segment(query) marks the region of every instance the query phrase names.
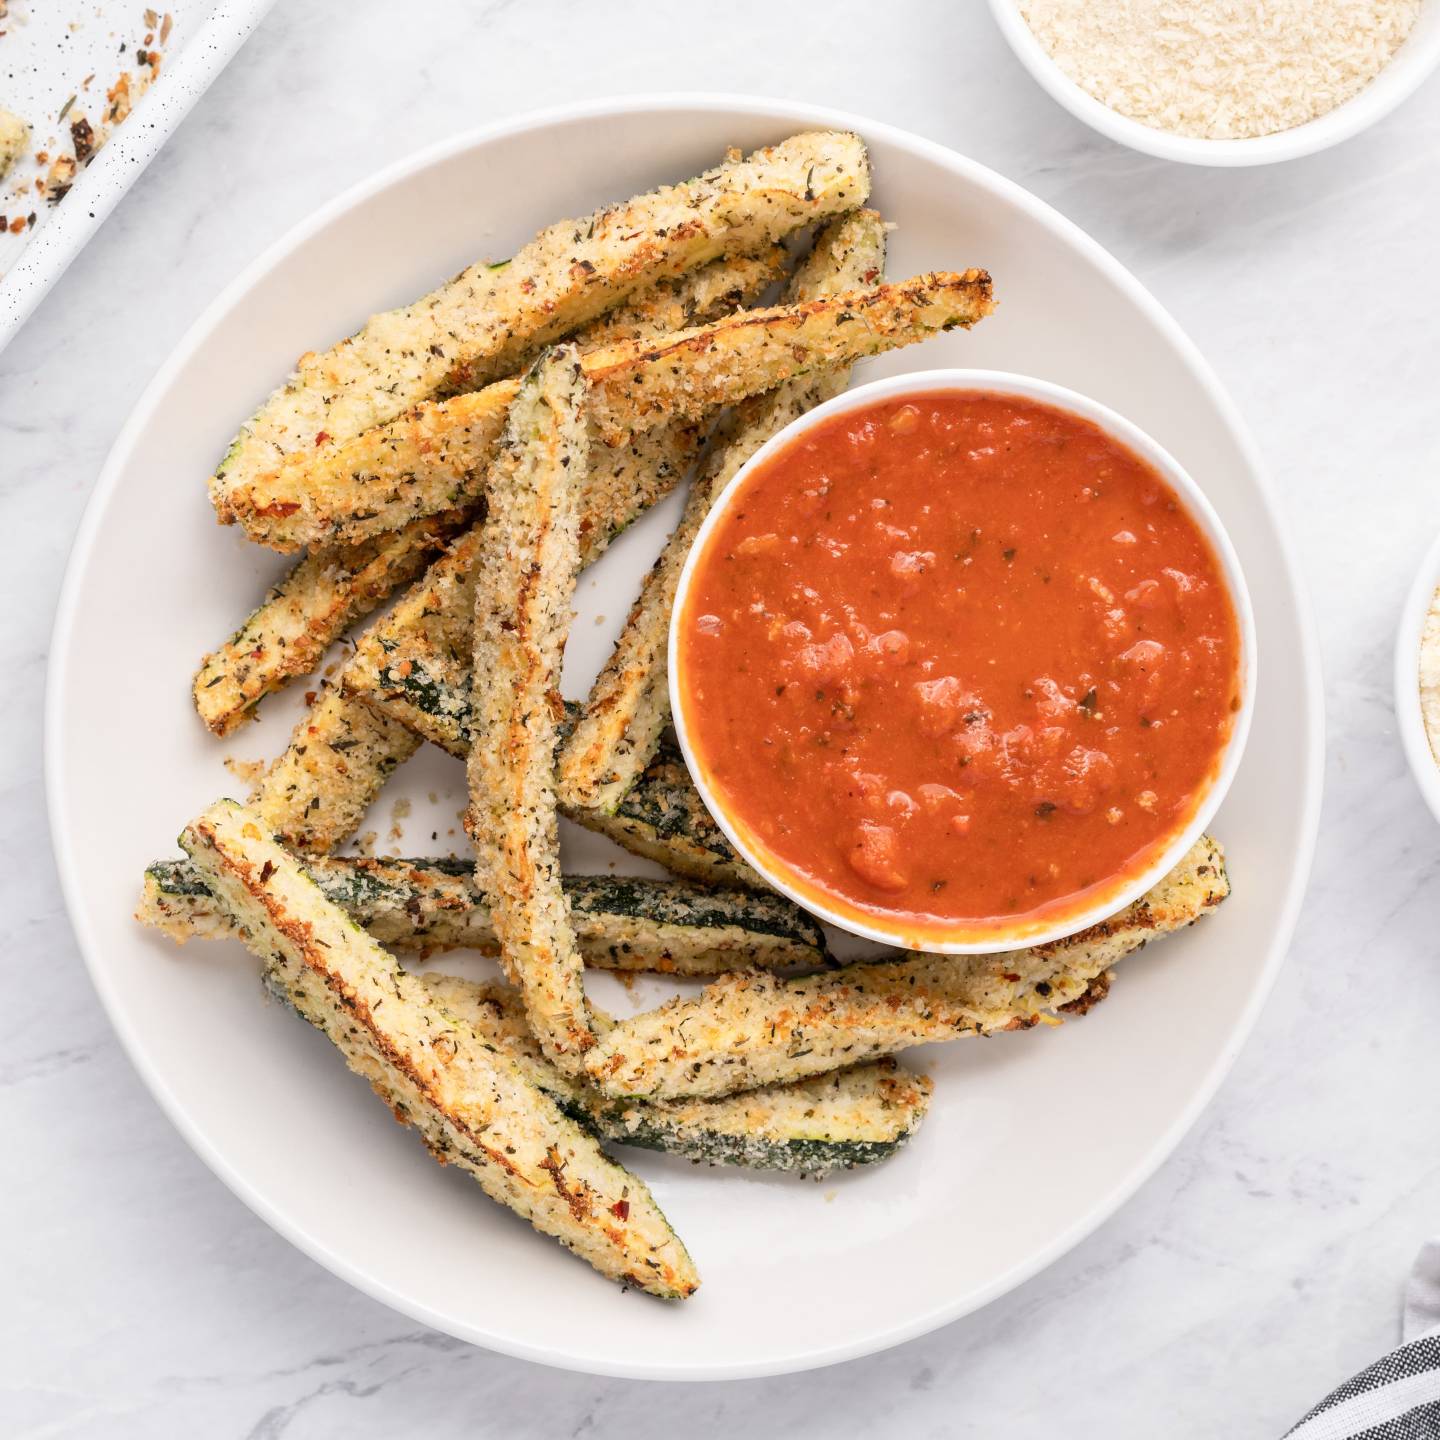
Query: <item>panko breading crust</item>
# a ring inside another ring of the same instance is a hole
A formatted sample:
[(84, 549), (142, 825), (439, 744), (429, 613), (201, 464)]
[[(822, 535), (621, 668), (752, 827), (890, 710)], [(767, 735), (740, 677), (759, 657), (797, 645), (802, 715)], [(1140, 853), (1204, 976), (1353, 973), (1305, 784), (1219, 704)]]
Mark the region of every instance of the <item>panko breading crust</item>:
[[(832, 369), (954, 329), (971, 327), (994, 310), (990, 276), (973, 268), (961, 274), (942, 272), (795, 305), (749, 310), (655, 340), (629, 341), (591, 351), (584, 358), (588, 413), (603, 443), (620, 444), (634, 433), (695, 419), (815, 369)], [(399, 418), (340, 445), (296, 456), (294, 464), (230, 487), (225, 518), (238, 521), (255, 541), (285, 552), (310, 544), (352, 543), (430, 513), (463, 504), (483, 486), (483, 468), (519, 383), (504, 379), (480, 391), (441, 402), (424, 402)]]
[(692, 1000), (679, 999), (616, 1024), (586, 1056), (586, 1075), (607, 1094), (682, 1097), (714, 1096), (792, 1080), (921, 1044), (1030, 1027), (1087, 994), (1093, 981), (1124, 955), (1194, 922), (1230, 893), (1220, 846), (1205, 836), (1172, 872), (1120, 914), (1065, 939), (1019, 951), (977, 956), (923, 955), (849, 965), (825, 974), (790, 981), (757, 973), (721, 978)]
[[(558, 794), (565, 805), (612, 813), (654, 755), (662, 731), (669, 722), (667, 649), (671, 610), (681, 571), (700, 526), (719, 492), (759, 448), (794, 419), (845, 389), (850, 377), (848, 366), (801, 376), (742, 403), (723, 425), (722, 433), (714, 439), (693, 482), (681, 520), (645, 580), (611, 656), (594, 683), (582, 719), (563, 746), (558, 763)], [(877, 212), (866, 210), (832, 221), (818, 234), (812, 251), (789, 283), (786, 299), (794, 304), (875, 284), (884, 276), (885, 226)]]
[(588, 445), (579, 354), (573, 346), (544, 354), (522, 381), (488, 483), (490, 510), (480, 536), (474, 567), (475, 608), (472, 701), (479, 737), (467, 757), (470, 803), (467, 824), (475, 847), (477, 878), (489, 897), (502, 960), (521, 988), (529, 1021), (548, 1058), (571, 1074), (594, 1037), (584, 990), (583, 968), (561, 882), (558, 827), (553, 778), (555, 750), (563, 708), (559, 693), (560, 669), (579, 560), (577, 491), (582, 487)]
[(288, 460), (347, 440), (398, 418), (408, 407), (437, 395), (475, 389), (519, 368), (542, 347), (625, 301), (634, 290), (652, 280), (688, 271), (724, 255), (755, 253), (800, 227), (864, 203), (869, 187), (868, 157), (860, 138), (843, 132), (807, 132), (694, 178), (597, 211), (590, 216), (551, 224), (507, 262), (479, 262), (412, 305), (374, 316), (361, 331), (324, 352), (303, 355), (288, 383), (269, 398), (236, 437), (210, 484), (217, 515), (228, 520), (233, 492), (283, 468)]
[[(588, 966), (618, 971), (712, 977), (742, 968), (815, 968), (827, 959), (820, 925), (791, 901), (772, 892), (718, 891), (686, 882), (605, 875), (565, 875), (562, 881), (577, 942)], [(306, 873), (329, 899), (387, 948), (430, 954), (461, 948), (495, 954), (499, 950), (486, 897), (475, 880), (473, 861), (449, 856), (408, 859), (313, 856), (301, 860)], [(135, 918), (182, 944), (193, 938), (223, 940), (239, 934), (233, 920), (188, 861), (157, 861), (146, 870), (142, 899)]]
[(435, 999), (424, 982), (411, 975), (319, 891), (292, 855), (268, 836), (260, 816), (230, 801), (219, 801), (187, 828), (180, 841), (208, 884), (242, 926), (248, 947), (264, 962), (270, 986), (327, 1036), (403, 1122), (414, 1127), (436, 1158), (470, 1174), (491, 1198), (514, 1210), (609, 1277), (667, 1298), (684, 1298), (699, 1285), (693, 1263), (643, 1183), (602, 1153), (593, 1139), (529, 1081), (519, 1067)]
[(387, 779), (419, 747), (419, 737), (396, 721), (326, 685), (297, 724), (287, 747), (257, 784), (250, 801), (274, 835), (297, 852), (327, 854), (354, 834)]
[[(419, 519), (356, 544), (313, 548), (271, 591), (233, 636), (203, 661), (193, 687), (198, 714), (215, 734), (227, 734), (251, 715), (260, 700), (295, 677), (313, 672), (329, 645), (400, 586), (414, 579), (445, 542), (483, 517), (483, 494), (460, 508)], [(666, 276), (635, 293), (623, 306), (578, 331), (577, 342), (590, 348), (700, 324), (749, 303), (784, 272), (784, 251), (776, 245), (757, 255), (723, 259), (681, 276)], [(582, 549), (593, 560), (612, 537), (678, 480), (692, 460), (701, 435), (697, 426), (682, 424), (639, 436), (632, 445), (607, 452), (593, 479), (595, 489), (582, 514)]]
[(767, 1087), (734, 1097), (687, 1101), (614, 1100), (563, 1074), (544, 1057), (527, 1028), (519, 996), (511, 987), (476, 983), (448, 975), (423, 976), (446, 1007), (521, 1066), (528, 1078), (566, 1113), (604, 1141), (679, 1154), (700, 1162), (799, 1172), (817, 1177), (841, 1167), (874, 1163), (889, 1156), (914, 1135), (928, 1107), (932, 1087), (929, 1079), (898, 1068), (893, 1060), (883, 1060), (788, 1085)]

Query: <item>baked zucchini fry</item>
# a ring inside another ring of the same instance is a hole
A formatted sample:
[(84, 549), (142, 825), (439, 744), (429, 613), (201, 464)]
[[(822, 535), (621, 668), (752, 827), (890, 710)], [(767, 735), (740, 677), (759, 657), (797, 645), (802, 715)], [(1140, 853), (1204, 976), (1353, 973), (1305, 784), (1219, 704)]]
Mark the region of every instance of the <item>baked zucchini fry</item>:
[(477, 983), (448, 975), (428, 974), (422, 977), (445, 1008), (514, 1062), (537, 1088), (601, 1141), (675, 1153), (699, 1162), (824, 1175), (836, 1169), (878, 1162), (895, 1153), (916, 1132), (928, 1108), (932, 1087), (930, 1079), (901, 1070), (889, 1059), (784, 1086), (767, 1087), (741, 1096), (701, 1100), (653, 1101), (609, 1098), (565, 1075), (546, 1060), (527, 1028), (519, 995), (509, 986)]
[[(468, 753), (469, 690), (473, 648), (476, 559), (483, 542), (484, 526), (478, 525), (458, 538), (385, 618), (363, 635), (340, 677), (345, 695), (363, 700), (462, 757)], [(618, 534), (676, 485), (699, 452), (700, 430), (681, 424), (637, 437), (623, 447), (593, 447), (581, 487), (578, 543), (581, 566), (594, 562)]]
[(470, 801), (467, 826), (475, 846), (477, 879), (489, 896), (503, 963), (521, 986), (531, 1027), (549, 1058), (571, 1072), (595, 1038), (584, 993), (583, 968), (561, 883), (558, 828), (553, 779), (558, 722), (563, 712), (558, 686), (579, 558), (576, 493), (583, 481), (587, 444), (579, 353), (572, 346), (544, 354), (522, 381), (488, 484), (490, 507), (474, 564), (475, 606), (472, 699), (486, 741), (471, 746), (467, 762)]
[[(382, 715), (462, 759), (469, 757), (474, 719), (469, 651), (474, 620), (459, 633), (452, 584), (431, 587), (427, 581), (424, 600), (403, 616), (397, 606), (393, 629), (388, 622), (365, 637), (341, 679), (352, 704), (370, 704)], [(678, 874), (711, 885), (769, 889), (759, 875), (736, 854), (700, 799), (676, 743), (666, 733), (649, 764), (611, 812), (579, 806), (561, 807), (565, 817)], [(580, 717), (580, 706), (568, 703), (559, 733), (562, 739)], [(473, 576), (473, 563), (459, 573)], [(423, 611), (423, 626), (412, 623)]]
[[(563, 804), (612, 813), (654, 754), (662, 730), (669, 721), (667, 650), (670, 615), (680, 574), (700, 526), (721, 489), (765, 442), (797, 417), (844, 390), (849, 381), (848, 366), (798, 377), (743, 403), (724, 421), (692, 483), (683, 517), (645, 581), (611, 657), (595, 681), (580, 722), (562, 748), (557, 765), (557, 791)], [(876, 212), (867, 210), (830, 222), (817, 237), (813, 251), (790, 281), (786, 298), (793, 304), (874, 284), (882, 278), (885, 253), (885, 224)]]
[[(306, 853), (327, 853), (352, 836), (387, 778), (418, 747), (417, 734), (432, 739), (463, 758), (468, 754), (469, 682), (473, 640), (473, 565), (481, 533), (477, 526), (460, 537), (386, 620), (365, 635), (342, 676), (345, 697), (329, 690), (300, 723), (289, 746), (259, 786), (256, 799), (282, 839)], [(584, 488), (580, 540), (581, 559), (588, 564), (632, 521), (678, 482), (698, 449), (699, 433), (691, 426), (675, 426), (638, 437), (628, 446), (598, 449)], [(704, 822), (719, 836), (707, 814)], [(679, 865), (676, 873), (696, 873)]]
[[(694, 420), (814, 369), (840, 366), (959, 327), (969, 328), (993, 310), (990, 276), (980, 269), (958, 274), (941, 272), (795, 305), (747, 311), (657, 339), (626, 342), (592, 351), (584, 357), (588, 407), (597, 435), (609, 446), (663, 424)], [(419, 405), (396, 420), (340, 445), (312, 450), (284, 467), (236, 484), (228, 494), (229, 511), (254, 540), (281, 551), (319, 544), (352, 543), (430, 513), (464, 504), (483, 485), (483, 469), (519, 381), (501, 380), (481, 391)]]
[(767, 390), (817, 368), (834, 368), (927, 339), (940, 332), (971, 327), (993, 311), (991, 276), (982, 269), (969, 269), (963, 273), (931, 272), (898, 283), (848, 291), (801, 303), (747, 311), (652, 342), (632, 341), (590, 353), (585, 363), (589, 412), (606, 444), (677, 418), (695, 417)]
[(355, 545), (312, 551), (289, 572), (222, 647), (204, 658), (194, 680), (193, 692), (197, 713), (214, 734), (225, 737), (251, 716), (258, 702), (293, 678), (314, 672), (328, 647), (352, 624), (373, 609), (397, 588), (417, 578), (429, 560), (474, 515), (467, 511), (450, 511), (422, 518), (399, 530)]
[(228, 522), (232, 490), (275, 470), (288, 456), (351, 439), (439, 393), (474, 389), (516, 370), (541, 348), (623, 302), (635, 290), (653, 279), (683, 273), (722, 256), (758, 252), (797, 228), (863, 204), (869, 192), (868, 157), (858, 136), (840, 132), (809, 132), (694, 178), (547, 228), (507, 262), (479, 262), (410, 306), (374, 316), (360, 332), (325, 352), (303, 355), (289, 381), (263, 404), (233, 442), (210, 485), (218, 516)]
[[(407, 704), (378, 713), (368, 704), (327, 689), (297, 726), (289, 747), (263, 777), (252, 800), (276, 835), (292, 848), (310, 856), (329, 854), (353, 835), (388, 777), (428, 738), (462, 759), (468, 758), (471, 702), (467, 674), (463, 688), (446, 685), (417, 666), (397, 688)], [(568, 808), (565, 817), (610, 839), (628, 851), (706, 885), (767, 890), (765, 883), (734, 851), (702, 803), (674, 742), (665, 735), (654, 759), (612, 814)], [(567, 718), (573, 723), (579, 707), (568, 707)]]
[[(266, 694), (315, 668), (328, 645), (400, 586), (414, 579), (445, 541), (483, 516), (483, 496), (464, 509), (429, 516), (360, 544), (311, 551), (268, 596), (227, 644), (205, 659), (195, 681), (195, 700), (202, 718), (216, 734), (228, 734)], [(576, 338), (588, 347), (666, 333), (713, 319), (753, 300), (784, 273), (785, 251), (776, 245), (759, 255), (726, 258), (679, 277), (664, 277), (635, 293), (625, 305), (586, 327)], [(658, 500), (691, 464), (700, 439), (698, 426), (676, 426), (640, 435), (627, 447), (602, 452), (591, 476), (595, 492), (581, 515), (582, 559), (593, 559), (642, 509)]]
[(708, 885), (769, 891), (766, 882), (737, 854), (704, 805), (673, 736), (665, 732), (654, 757), (613, 811), (563, 806), (562, 813), (573, 822), (609, 838), (623, 849), (658, 863), (674, 873)]
[[(380, 714), (464, 760), (470, 755), (473, 718), (470, 660), (461, 648), (473, 633), (473, 623), (458, 637), (451, 589), (426, 588), (424, 601), (393, 630), (387, 624), (370, 633), (378, 637), (373, 648), (368, 634), (341, 679), (352, 704), (373, 705)], [(768, 889), (762, 878), (734, 851), (700, 799), (674, 739), (663, 733), (654, 756), (613, 810), (562, 805), (560, 813), (575, 823), (605, 836), (627, 850), (706, 885)], [(580, 706), (568, 702), (559, 730), (561, 740), (580, 717)], [(419, 612), (425, 612), (422, 627), (411, 622)]]
[(627, 527), (676, 488), (700, 454), (706, 434), (703, 423), (681, 422), (632, 436), (616, 447), (590, 445), (584, 483), (579, 498), (579, 539), (581, 568), (591, 565)]
[(270, 986), (337, 1045), (352, 1069), (367, 1079), (403, 1123), (413, 1125), (435, 1157), (468, 1172), (492, 1198), (514, 1210), (611, 1278), (668, 1298), (684, 1298), (699, 1284), (694, 1265), (642, 1182), (604, 1155), (593, 1140), (527, 1079), (517, 1063), (500, 1054), (322, 894), (292, 855), (270, 837), (258, 813), (221, 800), (187, 828), (180, 843), (247, 936), (247, 944), (264, 963)]
[(272, 833), (292, 849), (309, 854), (326, 854), (354, 834), (389, 775), (417, 750), (420, 738), (401, 724), (328, 686), (295, 727), (289, 745), (257, 784), (251, 802)]
[[(749, 966), (814, 968), (826, 962), (825, 942), (818, 924), (790, 900), (773, 893), (715, 891), (676, 881), (603, 875), (566, 876), (562, 882), (577, 943), (588, 966), (610, 970), (711, 977)], [(403, 859), (309, 856), (302, 859), (305, 871), (325, 895), (387, 948), (428, 954), (454, 949), (471, 949), (494, 955), (498, 949), (486, 899), (475, 880), (473, 860), (450, 857)], [(176, 940), (234, 938), (233, 921), (188, 860), (157, 861), (147, 869), (137, 919)]]
[(610, 1094), (657, 1097), (716, 1096), (804, 1078), (919, 1044), (1025, 1028), (1043, 1020), (1058, 1021), (1057, 1010), (1087, 994), (1092, 981), (1149, 940), (1187, 926), (1224, 899), (1230, 889), (1219, 844), (1205, 836), (1167, 877), (1121, 913), (1072, 937), (1026, 950), (977, 956), (915, 955), (907, 958), (854, 964), (820, 975), (787, 981), (758, 971), (716, 980), (695, 999), (676, 999), (655, 1010), (617, 1023), (585, 1057), (589, 1080)]
[(764, 291), (784, 278), (790, 263), (784, 247), (773, 244), (753, 254), (732, 255), (681, 275), (662, 277), (632, 294), (625, 304), (578, 329), (572, 338), (584, 351), (664, 334), (704, 324), (754, 303)]
[(402, 724), (461, 758), (467, 758), (472, 701), (470, 680), (473, 661), (476, 566), (485, 528), (478, 526), (462, 535), (380, 622), (363, 634), (339, 678), (346, 697), (372, 706), (377, 713)]

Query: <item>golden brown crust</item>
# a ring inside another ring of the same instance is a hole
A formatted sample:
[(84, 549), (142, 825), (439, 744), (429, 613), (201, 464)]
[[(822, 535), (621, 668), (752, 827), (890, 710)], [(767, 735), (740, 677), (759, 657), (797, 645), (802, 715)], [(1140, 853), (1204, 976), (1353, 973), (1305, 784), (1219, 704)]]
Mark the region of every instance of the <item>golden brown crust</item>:
[[(817, 368), (835, 368), (958, 327), (969, 328), (994, 310), (989, 273), (973, 269), (960, 274), (940, 272), (802, 304), (746, 311), (658, 340), (633, 340), (592, 351), (584, 357), (588, 409), (599, 437), (616, 445), (633, 433), (695, 419)], [(502, 381), (480, 392), (420, 405), (397, 421), (230, 486), (227, 512), (258, 542), (283, 551), (311, 544), (354, 542), (426, 514), (463, 503), (480, 489), (484, 464), (515, 393), (515, 381)]]
[[(422, 977), (440, 1003), (518, 1065), (535, 1085), (606, 1142), (638, 1145), (689, 1156), (697, 1162), (749, 1166), (819, 1175), (842, 1166), (873, 1163), (889, 1156), (916, 1133), (928, 1109), (933, 1087), (928, 1077), (903, 1070), (891, 1057), (790, 1084), (751, 1090), (739, 1096), (696, 1100), (613, 1100), (568, 1076), (546, 1061), (527, 1026), (518, 993), (506, 985), (477, 983), (451, 975), (427, 974)], [(597, 1024), (611, 1023), (597, 1012)]]
[[(742, 403), (721, 425), (692, 484), (681, 520), (645, 580), (611, 656), (594, 683), (581, 720), (561, 751), (557, 768), (559, 795), (565, 806), (611, 814), (653, 757), (669, 715), (667, 651), (670, 615), (679, 578), (693, 541), (717, 494), (760, 447), (793, 420), (846, 387), (850, 371), (844, 367), (798, 377)], [(878, 283), (883, 274), (886, 227), (877, 212), (866, 210), (830, 222), (817, 237), (812, 252), (792, 278), (785, 297), (789, 303), (798, 303)]]
[(288, 747), (260, 780), (251, 802), (274, 835), (294, 850), (310, 854), (327, 854), (353, 835), (388, 776), (419, 747), (419, 738), (400, 724), (326, 686), (295, 728)]
[(1066, 1015), (1085, 1016), (1108, 996), (1114, 979), (1114, 972), (1108, 970), (1091, 979), (1084, 993), (1076, 999), (1057, 1006), (1058, 1012)]
[(677, 1001), (618, 1023), (586, 1057), (586, 1072), (592, 1083), (615, 1095), (680, 1096), (720, 1095), (814, 1074), (918, 1044), (1058, 1023), (1057, 1010), (1087, 994), (1093, 981), (1120, 959), (1153, 939), (1193, 923), (1230, 893), (1221, 850), (1216, 841), (1204, 836), (1173, 871), (1135, 903), (1103, 923), (1054, 943), (996, 955), (960, 956), (922, 955), (849, 965), (823, 975), (787, 981), (761, 973), (730, 976), (711, 984), (697, 999)]
[(582, 487), (587, 444), (579, 353), (571, 347), (550, 352), (527, 374), (513, 407), (501, 450), (489, 476), (490, 512), (480, 534), (473, 569), (474, 599), (472, 703), (476, 736), (467, 761), (470, 796), (468, 823), (477, 858), (476, 877), (491, 899), (492, 919), (506, 967), (521, 985), (530, 1024), (550, 1060), (570, 1072), (595, 1038), (584, 991), (582, 957), (576, 943), (561, 882), (553, 771), (559, 720), (564, 712), (557, 689), (579, 557), (576, 492)]
[[(444, 542), (483, 517), (483, 496), (461, 509), (426, 517), (357, 544), (311, 551), (268, 596), (224, 646), (205, 658), (193, 688), (198, 712), (215, 734), (227, 734), (243, 721), (263, 696), (317, 667), (326, 647), (397, 588), (415, 578)], [(590, 347), (664, 333), (712, 319), (752, 300), (782, 273), (785, 252), (777, 245), (758, 255), (723, 259), (681, 276), (660, 278), (580, 333), (578, 343)], [(592, 468), (581, 515), (582, 563), (594, 561), (613, 537), (676, 484), (697, 454), (702, 433), (697, 426), (677, 425), (636, 436), (628, 446), (603, 449)], [(468, 596), (464, 607), (467, 651), (472, 608)], [(461, 472), (473, 468), (467, 456)]]
[[(518, 369), (542, 348), (616, 306), (650, 281), (695, 269), (722, 256), (757, 254), (795, 229), (864, 203), (869, 187), (868, 158), (859, 137), (841, 132), (807, 132), (696, 177), (601, 209), (590, 216), (551, 224), (509, 261), (477, 263), (413, 305), (374, 316), (359, 333), (321, 353), (302, 356), (289, 382), (269, 398), (236, 437), (211, 482), (211, 497), (222, 522), (233, 518), (232, 493), (272, 473), (292, 456), (320, 452), (394, 420), (419, 401), (482, 386)], [(251, 509), (252, 517), (282, 521), (292, 500), (276, 496)]]
[(632, 342), (594, 352), (585, 359), (590, 411), (602, 437), (608, 444), (665, 419), (694, 416), (767, 390), (808, 370), (840, 366), (956, 328), (969, 328), (994, 310), (991, 278), (985, 270), (971, 268), (962, 273), (934, 272), (891, 285), (855, 290), (803, 303), (750, 311), (655, 342)]
[(399, 1120), (415, 1127), (435, 1158), (467, 1171), (493, 1199), (511, 1208), (612, 1278), (638, 1285), (661, 1297), (684, 1298), (699, 1284), (693, 1264), (641, 1181), (610, 1160), (523, 1072), (437, 999), (424, 982), (410, 975), (321, 895), (291, 855), (270, 839), (259, 816), (229, 802), (219, 802), (188, 827), (181, 842), (216, 895), (226, 904), (264, 965), (271, 986), (338, 1046), (353, 1070), (365, 1077)]
[(449, 511), (420, 519), (401, 529), (358, 544), (311, 552), (282, 579), (230, 639), (203, 659), (192, 690), (198, 714), (213, 733), (224, 737), (253, 716), (255, 705), (292, 679), (315, 671), (327, 649), (351, 624), (418, 575), (431, 557), (473, 516), (473, 512)]

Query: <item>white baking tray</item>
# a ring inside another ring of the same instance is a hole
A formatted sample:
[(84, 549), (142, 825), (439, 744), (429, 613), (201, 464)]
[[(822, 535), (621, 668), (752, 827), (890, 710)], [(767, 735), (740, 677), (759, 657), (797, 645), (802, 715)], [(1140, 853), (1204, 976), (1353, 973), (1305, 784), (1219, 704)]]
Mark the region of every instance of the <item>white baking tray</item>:
[[(32, 128), (30, 152), (0, 184), (0, 216), (26, 221), (21, 232), (0, 237), (0, 350), (7, 343), (268, 10), (271, 0), (84, 0), (11, 0), (0, 26), (0, 106), (19, 114)], [(150, 49), (162, 49), (156, 78), (59, 202), (53, 205), (34, 185), (50, 168), (35, 155), (71, 154), (70, 119), (82, 111), (98, 131), (109, 88), (127, 71), (133, 79), (149, 70), (136, 56), (150, 35)], [(167, 12), (172, 22), (162, 48), (159, 35)], [(158, 22), (147, 25), (147, 10)], [(73, 95), (70, 113), (61, 118)]]

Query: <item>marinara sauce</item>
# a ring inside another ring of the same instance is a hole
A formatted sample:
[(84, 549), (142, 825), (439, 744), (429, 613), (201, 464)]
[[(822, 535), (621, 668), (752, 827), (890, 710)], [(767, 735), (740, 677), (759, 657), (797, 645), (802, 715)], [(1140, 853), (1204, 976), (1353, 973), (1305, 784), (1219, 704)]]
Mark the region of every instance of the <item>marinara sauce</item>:
[(724, 813), (751, 844), (830, 910), (901, 930), (911, 942), (999, 925), (1012, 932), (1056, 924), (1142, 871), (1187, 823), (1216, 772), (1240, 702), (1240, 644), (1235, 612), (1217, 555), (1175, 493), (1149, 464), (1086, 419), (1022, 398), (983, 392), (937, 392), (839, 414), (804, 434), (749, 475), (698, 556), (679, 622), (677, 663), (690, 747)]

